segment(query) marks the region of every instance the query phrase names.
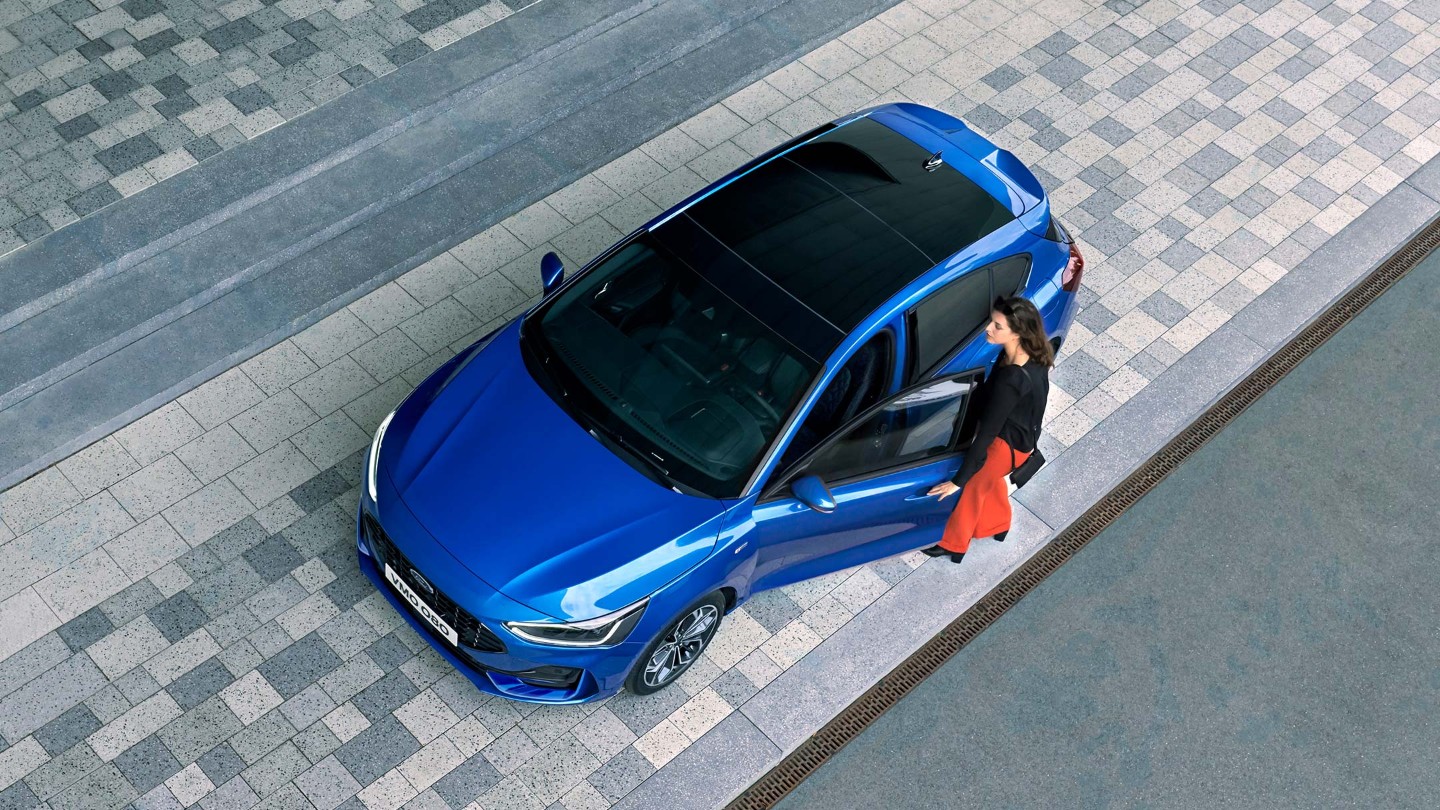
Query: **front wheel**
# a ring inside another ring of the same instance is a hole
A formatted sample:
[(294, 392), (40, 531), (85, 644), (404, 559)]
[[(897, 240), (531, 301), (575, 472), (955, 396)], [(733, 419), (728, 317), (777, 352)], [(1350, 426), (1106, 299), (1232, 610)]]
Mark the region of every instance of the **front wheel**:
[(647, 695), (658, 691), (675, 682), (699, 657), (708, 646), (720, 624), (725, 602), (724, 597), (718, 591), (702, 598), (683, 611), (651, 643), (635, 664), (624, 688), (637, 695)]

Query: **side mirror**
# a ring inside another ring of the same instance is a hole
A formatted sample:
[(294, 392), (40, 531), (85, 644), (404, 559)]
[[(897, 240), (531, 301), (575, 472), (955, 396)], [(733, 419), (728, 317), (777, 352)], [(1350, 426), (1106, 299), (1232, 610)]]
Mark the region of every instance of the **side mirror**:
[(548, 295), (562, 283), (564, 276), (564, 266), (555, 252), (548, 252), (541, 258), (541, 270), (543, 294)]
[(833, 512), (837, 506), (833, 496), (826, 485), (817, 475), (807, 475), (799, 478), (791, 483), (792, 493), (804, 504), (815, 511), (826, 514)]

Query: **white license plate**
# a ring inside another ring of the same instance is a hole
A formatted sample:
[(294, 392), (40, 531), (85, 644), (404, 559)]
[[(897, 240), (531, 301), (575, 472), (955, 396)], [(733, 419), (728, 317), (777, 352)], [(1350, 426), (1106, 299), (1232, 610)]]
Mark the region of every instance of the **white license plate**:
[(386, 562), (385, 567), (385, 578), (397, 589), (402, 596), (415, 610), (428, 623), (453, 645), (458, 646), (458, 633), (445, 622), (434, 609), (421, 599), (403, 579)]

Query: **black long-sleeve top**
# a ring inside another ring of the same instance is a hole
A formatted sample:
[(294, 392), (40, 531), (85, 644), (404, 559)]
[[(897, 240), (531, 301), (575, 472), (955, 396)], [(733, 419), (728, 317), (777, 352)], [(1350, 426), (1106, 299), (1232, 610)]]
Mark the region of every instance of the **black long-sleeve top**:
[(1031, 361), (1021, 366), (998, 364), (982, 387), (987, 390), (978, 393), (976, 404), (981, 409), (974, 437), (961, 468), (951, 482), (962, 487), (984, 465), (990, 444), (998, 437), (1003, 439), (1017, 452), (1033, 452), (1039, 437), (1039, 430), (1048, 396), (1048, 369), (1039, 363)]

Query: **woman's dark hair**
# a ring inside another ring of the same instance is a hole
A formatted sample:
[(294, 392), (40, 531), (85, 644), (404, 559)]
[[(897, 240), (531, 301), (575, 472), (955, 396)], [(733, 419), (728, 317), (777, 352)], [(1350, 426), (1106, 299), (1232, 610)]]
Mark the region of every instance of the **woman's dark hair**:
[(1052, 367), (1054, 363), (1054, 350), (1046, 334), (1042, 317), (1032, 302), (1025, 298), (1024, 297), (996, 298), (991, 308), (1005, 317), (1012, 331), (1019, 334), (1021, 347), (1030, 358), (1046, 367)]

